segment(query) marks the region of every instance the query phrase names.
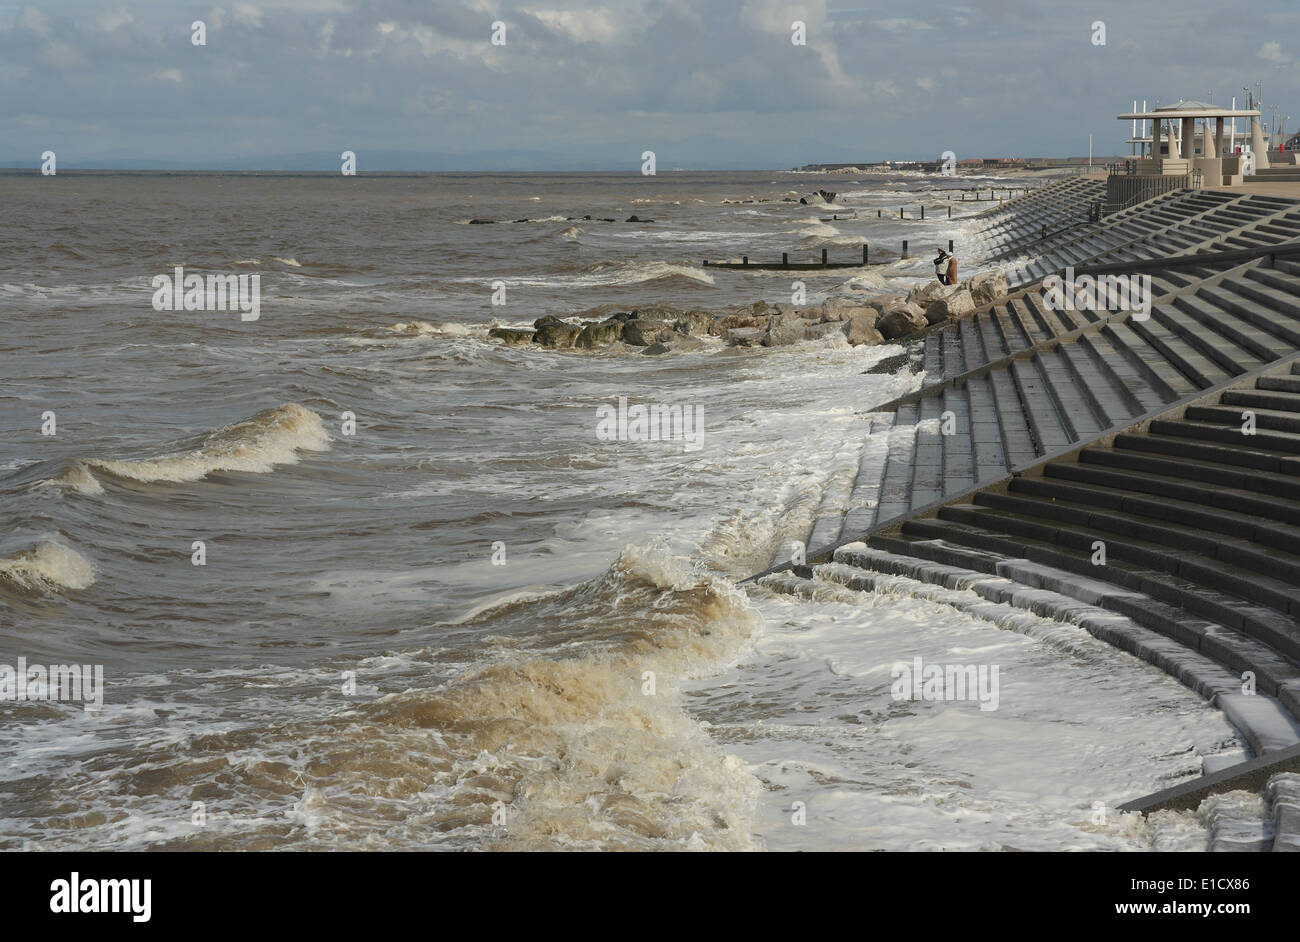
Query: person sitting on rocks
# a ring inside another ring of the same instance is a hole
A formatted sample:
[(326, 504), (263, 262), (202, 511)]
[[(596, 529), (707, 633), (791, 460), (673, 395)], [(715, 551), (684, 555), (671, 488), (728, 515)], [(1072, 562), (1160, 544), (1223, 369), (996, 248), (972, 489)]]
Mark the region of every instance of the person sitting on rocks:
[(957, 260), (955, 256), (940, 248), (937, 249), (938, 254), (933, 263), (939, 283), (943, 285), (957, 285)]

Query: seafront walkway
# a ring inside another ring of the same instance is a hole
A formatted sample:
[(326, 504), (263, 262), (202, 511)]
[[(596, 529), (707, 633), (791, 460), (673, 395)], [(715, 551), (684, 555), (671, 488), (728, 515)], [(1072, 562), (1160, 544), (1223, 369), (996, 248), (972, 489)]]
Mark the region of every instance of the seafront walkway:
[[(1257, 765), (1222, 769), (1207, 761), (1207, 777), (1129, 804), (1129, 810), (1199, 806), (1219, 792), (1245, 787), (1265, 795), (1263, 817), (1227, 813), (1228, 803), (1201, 809), (1211, 824), (1211, 849), (1300, 849), (1300, 199), (1243, 192), (1177, 191), (1089, 222), (1098, 181), (1075, 178), (1043, 187), (985, 214), (982, 267), (1002, 265), (1013, 288), (1011, 296), (930, 331), (913, 358), (924, 375), (920, 390), (873, 408), (855, 472), (827, 491), (807, 538), (804, 564), (795, 565), (784, 550), (756, 580), (768, 589), (811, 597), (820, 591), (868, 591), (906, 578), (979, 617), (1012, 626), (1017, 609), (1068, 622), (1163, 669), (1215, 703), (1244, 736)], [(1144, 309), (1108, 310), (1061, 300), (1042, 280), (1064, 274), (1151, 280)]]

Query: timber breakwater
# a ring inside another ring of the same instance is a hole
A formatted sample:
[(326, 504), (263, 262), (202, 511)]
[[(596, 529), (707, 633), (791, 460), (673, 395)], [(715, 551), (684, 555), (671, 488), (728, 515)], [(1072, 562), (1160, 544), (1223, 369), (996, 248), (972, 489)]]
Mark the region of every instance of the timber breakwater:
[[(985, 213), (979, 266), (1002, 265), (1011, 295), (934, 326), (924, 337), (922, 388), (874, 409), (856, 477), (824, 501), (804, 541), (755, 580), (768, 590), (811, 597), (827, 584), (868, 592), (904, 577), (929, 597), (1014, 629), (1014, 612), (1026, 610), (1071, 624), (1162, 669), (1215, 703), (1249, 743), (1252, 760), (1225, 768), (1207, 761), (1204, 776), (1120, 805), (1118, 810), (1199, 809), (1210, 824), (1210, 849), (1300, 850), (1300, 200), (1243, 193), (1179, 190), (1102, 218), (1094, 211), (1105, 182), (1078, 178), (1053, 183)], [(1226, 813), (1218, 793), (1240, 789), (1262, 795), (1262, 810), (1244, 816)]]

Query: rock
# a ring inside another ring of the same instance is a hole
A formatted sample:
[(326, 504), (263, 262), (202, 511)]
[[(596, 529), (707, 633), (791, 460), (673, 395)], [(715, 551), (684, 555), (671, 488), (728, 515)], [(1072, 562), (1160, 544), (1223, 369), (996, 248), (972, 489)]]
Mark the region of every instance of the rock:
[(848, 319), (855, 313), (860, 313), (864, 305), (856, 299), (828, 298), (823, 303), (821, 307), (821, 321), (826, 322), (840, 322)]
[(778, 317), (772, 317), (762, 339), (762, 344), (767, 347), (788, 345), (800, 342), (806, 339), (805, 329), (800, 319), (796, 318), (790, 319), (801, 323), (793, 323)]
[(981, 273), (968, 280), (967, 286), (977, 307), (992, 303), (1006, 297), (1008, 293), (1008, 285), (1005, 272), (1001, 269), (996, 269)]
[(895, 306), (890, 312), (881, 315), (875, 327), (886, 340), (897, 340), (923, 330), (929, 325), (925, 313), (919, 313), (917, 306), (905, 304)]
[(547, 347), (558, 348), (572, 348), (583, 329), (578, 326), (561, 322), (544, 324), (536, 332), (532, 341)]
[(545, 315), (534, 320), (534, 329), (540, 329), (545, 326), (552, 325), (566, 324), (563, 320), (553, 315)]
[(761, 344), (767, 332), (760, 328), (731, 328), (726, 331), (725, 338), (727, 344), (731, 346), (739, 346), (746, 347), (757, 346)]
[(502, 340), (506, 346), (516, 346), (531, 343), (534, 336), (534, 331), (526, 329), (498, 328), (491, 328), (488, 332), (488, 337)]
[(823, 322), (847, 322), (856, 317), (861, 318), (869, 317), (873, 326), (881, 311), (874, 306), (862, 304), (856, 301), (842, 301), (823, 312)]
[(592, 322), (583, 327), (575, 343), (577, 347), (587, 349), (603, 346), (620, 340), (624, 331), (624, 322), (612, 318), (602, 322)]
[(949, 287), (941, 284), (936, 280), (921, 285), (915, 286), (909, 291), (906, 300), (910, 303), (916, 303), (924, 309), (937, 297), (939, 293)]
[(847, 336), (847, 330), (851, 322), (825, 322), (808, 325), (804, 330), (807, 340), (817, 340), (834, 335)]
[(706, 349), (708, 346), (701, 338), (682, 335), (677, 335), (668, 345), (673, 353), (690, 352), (694, 352)]
[(712, 314), (704, 311), (690, 311), (678, 318), (674, 325), (674, 329), (679, 333), (689, 336), (699, 336), (711, 333), (715, 320)]
[(667, 345), (661, 342), (657, 342), (646, 347), (641, 351), (643, 355), (661, 355), (669, 352), (671, 348)]
[(641, 222), (637, 215), (633, 214), (626, 219), (625, 222)]
[(656, 305), (637, 309), (632, 312), (632, 318), (656, 321), (675, 322), (682, 314), (682, 310), (666, 306)]
[(925, 314), (928, 324), (940, 323), (954, 317), (959, 317), (974, 311), (976, 306), (970, 291), (962, 286), (945, 286), (946, 290), (935, 298), (926, 309)]
[(856, 314), (842, 324), (842, 328), (849, 343), (854, 346), (879, 344), (884, 341), (884, 337), (877, 327), (877, 319), (875, 310), (870, 308), (871, 314)]
[(752, 316), (765, 315), (771, 313), (770, 307), (766, 301), (759, 300), (749, 305), (747, 309)]
[(635, 319), (626, 322), (623, 329), (622, 339), (626, 343), (636, 346), (647, 346), (670, 339), (674, 332), (673, 325), (662, 321)]
[(768, 321), (767, 316), (752, 316), (744, 314), (734, 314), (718, 319), (710, 330), (712, 334), (721, 335), (725, 334), (726, 330), (733, 328), (766, 328)]
[(472, 218), (474, 219), (469, 220), (469, 224), (475, 224), (479, 225), (484, 224), (494, 224), (496, 220), (476, 218)]

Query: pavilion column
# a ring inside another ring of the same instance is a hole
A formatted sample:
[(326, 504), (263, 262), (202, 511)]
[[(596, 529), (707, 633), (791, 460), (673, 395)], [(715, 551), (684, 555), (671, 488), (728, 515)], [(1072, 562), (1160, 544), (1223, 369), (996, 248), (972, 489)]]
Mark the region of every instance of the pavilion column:
[(1216, 118), (1215, 135), (1215, 151), (1214, 155), (1216, 159), (1222, 159), (1224, 152), (1224, 138), (1225, 118), (1221, 116)]
[(1185, 116), (1182, 120), (1182, 128), (1180, 152), (1180, 157), (1190, 159), (1194, 157), (1195, 151), (1195, 122), (1193, 118)]

